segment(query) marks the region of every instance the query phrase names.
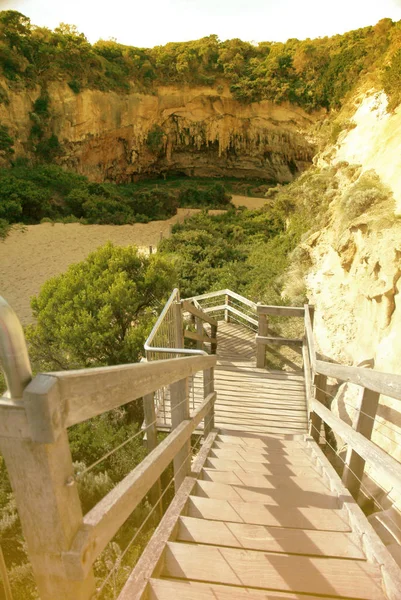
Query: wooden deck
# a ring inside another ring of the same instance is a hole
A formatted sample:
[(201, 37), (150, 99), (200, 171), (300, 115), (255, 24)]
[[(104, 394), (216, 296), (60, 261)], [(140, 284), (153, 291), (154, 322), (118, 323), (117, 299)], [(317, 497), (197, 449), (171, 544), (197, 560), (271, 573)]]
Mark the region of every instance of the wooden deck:
[[(256, 368), (256, 353), (255, 334), (241, 325), (220, 322), (218, 332), (218, 361), (215, 373), (215, 389), (217, 393), (217, 400), (215, 406), (215, 426), (229, 430), (268, 434), (275, 433), (304, 433), (307, 429), (307, 420), (304, 379), (302, 373), (290, 373)], [(195, 376), (190, 388), (190, 405), (192, 412), (203, 401), (203, 380), (201, 373)], [(166, 396), (157, 414), (159, 430), (169, 430), (171, 425), (169, 397), (166, 391)]]
[[(306, 436), (281, 435), (269, 436), (243, 434), (221, 430), (214, 438), (197, 479), (192, 481), (179, 513), (174, 515), (175, 508), (171, 507), (132, 575), (120, 600), (234, 600), (300, 600), (335, 599), (382, 600), (387, 597), (383, 590), (380, 566), (369, 561), (362, 548), (361, 540), (355, 532), (349, 518), (350, 509), (360, 511), (338, 479), (339, 488), (331, 485), (332, 474), (325, 473), (325, 460), (314, 441), (312, 446)], [(143, 585), (146, 571), (149, 575), (147, 587)], [(162, 549), (159, 557), (155, 551), (158, 544)]]

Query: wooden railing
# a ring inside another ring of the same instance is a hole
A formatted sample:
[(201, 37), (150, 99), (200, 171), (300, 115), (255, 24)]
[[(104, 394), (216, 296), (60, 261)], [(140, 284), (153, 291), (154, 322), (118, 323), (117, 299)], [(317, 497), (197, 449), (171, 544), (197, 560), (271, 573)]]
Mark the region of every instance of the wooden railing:
[(256, 332), (258, 326), (257, 313), (256, 311), (257, 307), (256, 303), (228, 289), (223, 289), (217, 291), (192, 297), (187, 300), (190, 300), (205, 313), (212, 314), (217, 319), (223, 319), (227, 322), (233, 321), (242, 325)]
[(304, 318), (305, 311), (303, 307), (294, 307), (267, 305), (257, 304), (258, 326), (258, 331), (256, 337), (256, 366), (263, 369), (266, 365), (266, 347), (272, 345), (281, 345), (298, 346), (302, 347), (303, 343), (303, 339), (298, 339), (268, 336), (268, 316), (281, 317), (300, 317)]
[[(349, 446), (342, 478), (344, 483), (355, 498), (359, 495), (366, 461), (382, 472), (391, 483), (394, 489), (401, 492), (401, 464), (386, 452), (371, 441), (371, 437), (381, 394), (401, 401), (401, 375), (391, 374), (370, 370), (366, 368), (345, 366), (317, 359), (313, 331), (313, 314), (309, 306), (305, 304), (305, 327), (304, 366), (307, 398), (310, 410), (311, 434), (318, 444), (321, 434), (322, 422), (329, 426)], [(360, 406), (355, 408), (357, 413), (355, 428), (352, 427), (331, 412), (326, 403), (328, 377), (339, 382), (348, 382), (360, 386), (363, 390)]]
[[(93, 563), (141, 501), (148, 494), (170, 462), (174, 463), (175, 489), (191, 471), (191, 436), (201, 421), (205, 420), (205, 434), (212, 428), (216, 394), (213, 390), (213, 372), (216, 356), (201, 355), (134, 364), (62, 372), (42, 373), (31, 380), (29, 360), (21, 326), (6, 302), (0, 302), (0, 358), (5, 370), (9, 391), (0, 401), (0, 448), (6, 464), (15, 496), (29, 555), (41, 600), (89, 600), (96, 591), (92, 567)], [(66, 428), (143, 397), (145, 414), (153, 411), (153, 395), (161, 386), (169, 386), (172, 406), (172, 432), (157, 446), (155, 419), (146, 427), (151, 450), (147, 457), (119, 483), (84, 517), (82, 513)], [(199, 370), (204, 372), (205, 390), (203, 402), (190, 414), (188, 392), (188, 379)]]

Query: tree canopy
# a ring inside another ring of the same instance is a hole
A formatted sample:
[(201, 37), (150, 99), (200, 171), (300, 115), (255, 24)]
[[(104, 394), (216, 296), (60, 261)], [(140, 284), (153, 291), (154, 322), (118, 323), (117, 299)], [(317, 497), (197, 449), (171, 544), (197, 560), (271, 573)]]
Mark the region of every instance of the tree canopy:
[[(304, 40), (290, 39), (286, 42), (264, 42), (257, 45), (237, 39), (221, 42), (215, 34), (190, 42), (174, 42), (148, 49), (126, 46), (114, 40), (100, 40), (92, 46), (75, 26), (62, 24), (53, 31), (32, 25), (29, 18), (16, 11), (0, 11), (0, 69), (10, 84), (24, 82), (28, 86), (40, 84), (45, 87), (48, 81), (64, 79), (75, 94), (86, 88), (126, 91), (132, 90), (151, 91), (158, 85), (169, 83), (181, 83), (214, 86), (218, 92), (223, 82), (228, 85), (234, 97), (243, 103), (268, 99), (278, 103), (285, 101), (297, 104), (308, 110), (339, 107), (347, 93), (353, 89), (362, 75), (388, 65), (391, 71), (392, 58), (395, 57), (394, 71), (400, 61), (396, 54), (401, 42), (401, 22), (394, 23), (391, 19), (383, 19), (378, 24), (331, 37)], [(7, 101), (6, 91), (0, 88), (0, 100)], [(392, 94), (391, 76), (387, 76), (387, 84)]]
[(135, 247), (116, 247), (109, 243), (89, 255), (86, 260), (70, 266), (67, 272), (47, 281), (38, 296), (33, 298), (32, 307), (37, 323), (28, 328), (27, 334), (33, 360), (40, 363), (42, 369), (65, 369), (126, 363), (138, 361), (142, 354), (144, 342), (160, 306), (168, 296), (175, 283), (175, 272), (170, 263), (157, 255), (148, 257), (140, 254)]

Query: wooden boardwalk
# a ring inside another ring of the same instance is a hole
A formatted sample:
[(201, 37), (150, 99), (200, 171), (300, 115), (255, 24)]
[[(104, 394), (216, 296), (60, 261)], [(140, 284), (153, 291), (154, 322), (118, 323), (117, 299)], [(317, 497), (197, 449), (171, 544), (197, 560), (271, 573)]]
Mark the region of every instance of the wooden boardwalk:
[[(230, 323), (220, 322), (218, 332), (218, 360), (215, 372), (215, 389), (217, 393), (217, 400), (215, 406), (215, 427), (254, 433), (303, 433), (307, 431), (307, 417), (304, 379), (302, 373), (289, 373), (256, 368), (256, 353), (255, 334), (241, 325)], [(190, 386), (190, 407), (193, 412), (203, 400), (203, 379), (201, 373), (196, 375)], [(169, 430), (171, 421), (168, 392), (158, 412), (158, 429)]]

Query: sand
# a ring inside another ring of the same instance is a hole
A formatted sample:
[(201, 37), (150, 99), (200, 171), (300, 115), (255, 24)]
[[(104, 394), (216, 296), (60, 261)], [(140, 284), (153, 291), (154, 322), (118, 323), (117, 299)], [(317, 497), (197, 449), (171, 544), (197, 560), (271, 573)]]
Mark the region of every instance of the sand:
[[(66, 271), (69, 265), (84, 260), (88, 254), (108, 241), (120, 246), (136, 245), (144, 252), (148, 252), (151, 244), (155, 249), (161, 238), (170, 235), (172, 224), (199, 211), (194, 209), (179, 209), (178, 214), (167, 221), (154, 221), (147, 224), (139, 224), (119, 226), (107, 225), (53, 224), (46, 223), (38, 225), (27, 226), (22, 230), (14, 227), (8, 237), (0, 243), (0, 293), (13, 308), (24, 325), (33, 321), (30, 305), (31, 297), (38, 294), (42, 285), (50, 278)], [(264, 199), (236, 196), (232, 199), (236, 205), (244, 205), (250, 208), (259, 208)], [(215, 214), (223, 211), (209, 211)]]

